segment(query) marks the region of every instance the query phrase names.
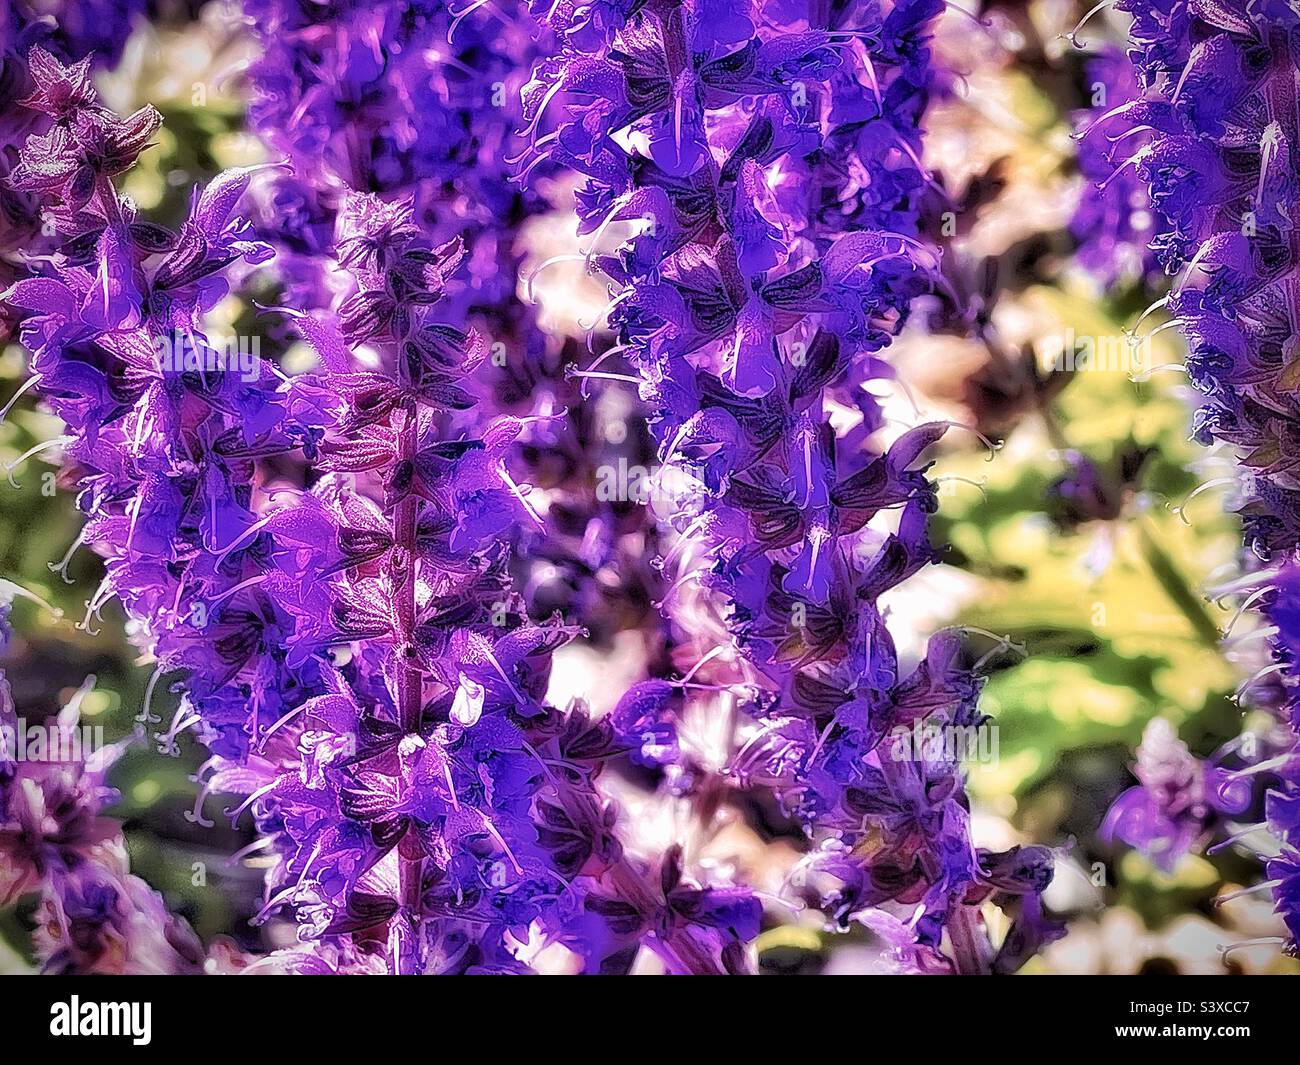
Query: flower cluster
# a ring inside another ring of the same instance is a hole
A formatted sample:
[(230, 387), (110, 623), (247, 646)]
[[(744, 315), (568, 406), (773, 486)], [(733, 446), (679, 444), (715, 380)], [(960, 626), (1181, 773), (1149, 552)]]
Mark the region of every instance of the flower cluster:
[[(972, 847), (959, 765), (951, 761), (894, 757), (887, 735), (914, 722), (977, 729), (979, 686), (953, 633), (937, 637), (911, 673), (900, 663), (878, 602), (881, 595), (936, 557), (925, 530), (936, 497), (920, 457), (947, 425), (919, 425), (880, 453), (869, 446), (884, 419), (864, 383), (889, 374), (875, 354), (898, 332), (912, 299), (932, 286), (938, 256), (917, 240), (919, 202), (929, 178), (920, 161), (918, 124), (929, 86), (927, 32), (942, 3), (755, 4), (662, 1), (643, 5), (553, 6), (546, 14), (562, 48), (524, 92), (534, 150), (529, 168), (543, 158), (587, 175), (577, 201), (581, 232), (592, 233), (591, 260), (615, 286), (609, 321), (649, 411), (664, 467), (680, 471), (665, 513), (679, 540), (662, 565), (680, 570), (673, 591), (694, 579), (724, 607), (729, 638), (742, 657), (752, 732), (730, 767), (737, 785), (770, 787), (817, 843), (807, 865), (808, 887), (837, 921), (868, 920), (883, 905), (914, 904), (907, 934), (918, 950), (936, 952), (946, 927), (960, 971), (1014, 968), (1050, 928), (1019, 897), (1040, 892), (1052, 873), (1046, 852), (989, 855)], [(672, 753), (666, 684), (626, 707), (628, 722), (645, 737), (644, 755)], [(1027, 918), (994, 961), (972, 904), (996, 892)], [(854, 428), (837, 433), (828, 417), (833, 406), (854, 412)], [(628, 237), (611, 252), (599, 247), (611, 229)], [(892, 532), (878, 527), (891, 508), (901, 512)]]
[(1091, 57), (1085, 65), (1086, 91), (1093, 107), (1079, 114), (1078, 165), (1085, 182), (1079, 204), (1071, 221), (1071, 232), (1079, 243), (1077, 262), (1107, 288), (1122, 280), (1134, 281), (1157, 277), (1160, 269), (1150, 245), (1156, 234), (1156, 222), (1145, 183), (1131, 170), (1115, 174), (1117, 164), (1140, 147), (1146, 131), (1111, 131), (1111, 117), (1138, 98), (1140, 91), (1132, 64), (1119, 49), (1108, 48)]
[[(36, 48), (31, 60), (41, 91), (28, 103), (54, 120), (47, 133), (30, 136), (10, 177), (11, 186), (36, 196), (61, 246), (6, 294), (9, 304), (24, 314), (22, 337), (32, 354), (32, 379), (40, 395), (68, 426), (68, 436), (55, 440), (78, 471), (79, 506), (88, 518), (81, 540), (106, 555), (106, 574), (83, 623), (87, 628), (113, 594), (147, 627), (162, 672), (183, 668), (204, 679), (189, 693), (207, 727), (235, 746), (245, 742), (229, 733), (275, 720), (302, 681), (266, 650), (284, 640), (283, 618), (267, 610), (229, 611), (228, 600), (243, 579), (242, 558), (230, 559), (222, 550), (255, 520), (252, 499), (258, 461), (315, 444), (317, 409), (299, 398), (259, 359), (247, 373), (236, 371), (202, 331), (202, 317), (229, 291), (222, 272), (235, 261), (261, 262), (271, 251), (233, 211), (254, 173), (250, 168), (228, 171), (193, 196), (188, 216), (177, 232), (144, 219), (116, 190), (112, 179), (132, 166), (162, 120), (150, 106), (122, 120), (101, 106), (81, 64), (68, 68)], [(233, 718), (209, 708), (207, 699), (252, 702)], [(235, 679), (252, 663), (260, 679), (252, 686)]]
[[(1258, 604), (1270, 624), (1267, 631), (1273, 662), (1260, 672), (1283, 678), (1279, 695), (1292, 729), (1296, 728), (1292, 572), (1300, 542), (1300, 487), (1295, 472), (1300, 410), (1294, 399), (1295, 297), (1300, 259), (1300, 232), (1297, 228), (1297, 71), (1300, 67), (1300, 18), (1293, 5), (1262, 0), (1189, 3), (1184, 0), (1118, 0), (1117, 8), (1133, 16), (1130, 52), (1141, 88), (1134, 98), (1100, 118), (1093, 128), (1113, 145), (1135, 142), (1130, 152), (1112, 154), (1118, 165), (1103, 185), (1121, 189), (1134, 173), (1147, 187), (1159, 221), (1153, 246), (1166, 272), (1175, 277), (1170, 293), (1159, 302), (1188, 339), (1187, 373), (1206, 400), (1196, 418), (1196, 437), (1203, 443), (1222, 442), (1237, 449), (1242, 467), (1236, 485), (1249, 560), (1257, 568), (1240, 586), (1255, 589), (1242, 608)], [(1146, 754), (1139, 762), (1146, 794), (1125, 796), (1111, 815), (1120, 834), (1134, 842), (1140, 837), (1170, 858), (1184, 849), (1210, 807), (1234, 813), (1242, 796), (1225, 792), (1183, 756)], [(1285, 752), (1238, 773), (1273, 772), (1279, 783), (1266, 796), (1267, 823), (1283, 842), (1283, 853), (1267, 864), (1279, 911), (1294, 934), (1297, 926), (1294, 753)]]
[[(131, 873), (120, 825), (102, 811), (116, 797), (106, 778), (123, 745), (93, 749), (83, 746), (78, 724), (79, 706), (91, 686), (83, 686), (57, 716), (41, 728), (55, 738), (56, 749), (29, 750), (18, 732), (27, 726), (17, 715), (7, 680), (0, 673), (0, 904), (8, 904), (23, 894), (37, 893), (34, 944), (43, 971), (106, 974), (173, 974), (199, 972), (205, 961), (202, 945), (186, 923), (170, 913), (160, 895)], [(0, 621), (0, 637), (7, 643), (7, 617)]]
[[(268, 250), (232, 212), (253, 174), (228, 172), (194, 197), (189, 220), (176, 234), (139, 218), (113, 187), (158, 126), (151, 108), (123, 121), (101, 107), (83, 72), (34, 51), (51, 130), (29, 139), (12, 180), (37, 195), (63, 242), (49, 274), (24, 278), (6, 296), (20, 311), (39, 393), (75, 432), (65, 449), (79, 470), (87, 541), (107, 556), (106, 577), (86, 619), (113, 593), (146, 630), (161, 675), (181, 672), (182, 705), (162, 745), (192, 726), (212, 753), (194, 819), (211, 791), (237, 793), (277, 856), (266, 913), (292, 902), (304, 937), (320, 944), (319, 964), (364, 971), (387, 960), (397, 972), (518, 970), (508, 946), (544, 917), (562, 940), (604, 901), (618, 913), (617, 947), (580, 940), (597, 968), (649, 940), (676, 972), (740, 968), (735, 926), (756, 934), (756, 905), (689, 885), (668, 861), (654, 890), (609, 836), (611, 811), (591, 786), (605, 758), (627, 747), (608, 725), (589, 726), (581, 709), (562, 716), (543, 703), (549, 653), (575, 633), (571, 626), (530, 623), (509, 587), (506, 528), (537, 517), (506, 461), (530, 423), (507, 415), (474, 422), (465, 380), (485, 358), (483, 340), (433, 316), (466, 252), (459, 238), (431, 246), (408, 201), (352, 193), (341, 205), (333, 244), (354, 285), (334, 310), (293, 312), (294, 325), (320, 356), (319, 371), (287, 380), (265, 363), (238, 375), (211, 361), (201, 317), (226, 292), (222, 274), (234, 260), (262, 261)], [(186, 358), (160, 361), (158, 339), (182, 339)], [(363, 347), (380, 355), (378, 366), (363, 369), (351, 352)]]
[(1265, 860), (1266, 881), (1288, 930), (1293, 951), (1300, 942), (1300, 740), (1300, 702), (1295, 685), (1300, 673), (1300, 573), (1293, 552), (1284, 564), (1258, 575), (1261, 586), (1253, 595), (1260, 603), (1259, 609), (1268, 623), (1266, 629), (1272, 662), (1260, 672), (1280, 674), (1281, 685), (1276, 697), (1284, 718), (1286, 740), (1250, 769), (1274, 775), (1277, 784), (1264, 794), (1264, 827), (1281, 842), (1280, 852)]
[[(189, 732), (208, 751), (191, 820), (208, 825), (211, 796), (234, 795), (228, 817), (253, 822), (267, 877), (259, 922), (292, 918), (300, 943), (254, 963), (253, 972), (529, 972), (539, 948), (564, 947), (584, 972), (627, 973), (647, 949), (672, 973), (743, 973), (764, 915), (757, 895), (679, 844), (651, 857), (627, 845), (626, 822), (606, 790), (611, 765), (709, 807), (742, 790), (767, 795), (809, 839), (793, 888), (840, 929), (870, 928), (900, 972), (1011, 972), (1058, 930), (1041, 906), (1052, 863), (1045, 847), (976, 848), (958, 754), (899, 747), (914, 726), (978, 733), (981, 677), (956, 630), (938, 633), (917, 662), (897, 652), (881, 597), (939, 557), (927, 530), (938, 497), (925, 455), (949, 426), (923, 423), (879, 447), (888, 419), (868, 386), (893, 377), (882, 355), (921, 296), (943, 285), (920, 221), (935, 180), (923, 164), (922, 122), (933, 79), (928, 37), (943, 0), (611, 0), (531, 4), (532, 14), (404, 0), (315, 5), (253, 0), (245, 6), (264, 51), (250, 71), (253, 122), (276, 162), (226, 171), (193, 194), (185, 220), (171, 228), (145, 218), (115, 184), (149, 145), (163, 119), (151, 106), (120, 118), (99, 101), (88, 60), (33, 46), (6, 186), (50, 243), (20, 263), (5, 296), (32, 357), (30, 387), (67, 426), (61, 448), (105, 576), (82, 625), (116, 597), (156, 667), (139, 721), (150, 725), (159, 684), (180, 696), (175, 718), (156, 738), (166, 754)], [(44, 878), (57, 886), (42, 935), (50, 968), (186, 971), (215, 964), (123, 866), (88, 861), (106, 791), (100, 763), (33, 780), (0, 763), (5, 845), (23, 849), (22, 888)], [(577, 174), (578, 230), (614, 291), (607, 319), (631, 373), (564, 370), (517, 291), (520, 223), (548, 207), (536, 178)], [(607, 590), (630, 535), (643, 549), (617, 578), (645, 588), (667, 579), (662, 642), (711, 639), (706, 682), (654, 678), (634, 683), (606, 716), (548, 700), (555, 654), (577, 638), (608, 638), (620, 627)], [(565, 486), (600, 463), (591, 381), (632, 382), (647, 413), (662, 480), (653, 510)], [(219, 301), (272, 260), (284, 293), (269, 332), (300, 337), (316, 361), (294, 374), (270, 351), (234, 365), (208, 324)], [(678, 708), (687, 701), (740, 709), (723, 773), (691, 756)], [(1008, 912), (1010, 930), (995, 944), (981, 916), (988, 901)], [(547, 570), (573, 580), (548, 617)], [(650, 568), (656, 516), (673, 546)], [(515, 174), (508, 146), (517, 126), (528, 134)]]
[(595, 478), (583, 474), (602, 457), (593, 454), (593, 413), (577, 402), (577, 390), (563, 375), (564, 356), (538, 327), (533, 307), (519, 298), (520, 231), (547, 206), (543, 198), (513, 179), (514, 136), (521, 121), (520, 90), (546, 37), (522, 8), (512, 11), (472, 4), (460, 13), (448, 4), (389, 0), (377, 4), (337, 3), (307, 9), (281, 0), (259, 0), (244, 7), (263, 54), (250, 68), (250, 122), (272, 152), (293, 165), (268, 182), (258, 200), (259, 231), (277, 250), (275, 269), (291, 306), (324, 310), (335, 303), (348, 283), (333, 268), (333, 244), (340, 211), (352, 189), (410, 201), (414, 222), (433, 246), (459, 237), (465, 248), (465, 267), (447, 279), (443, 302), (448, 317), (481, 333), (490, 353), (465, 388), (480, 401), (463, 419), (472, 423), (484, 405), (522, 417), (570, 414), (539, 426), (526, 440), (523, 471), (552, 502), (553, 518), (544, 536), (531, 521), (512, 531), (524, 543), (511, 562), (521, 593), (534, 613), (559, 608), (602, 640), (616, 627), (612, 617), (647, 608), (652, 573), (627, 545), (651, 534), (643, 509), (591, 498), (580, 489)]
[[(17, 42), (25, 40), (27, 46), (38, 43), (66, 60), (79, 60), (89, 55), (93, 63), (111, 66), (117, 61), (135, 22), (144, 16), (148, 0), (13, 0), (6, 5), (4, 41), (6, 51)], [(17, 56), (19, 63), (25, 58), (26, 48)]]
[[(292, 724), (244, 764), (216, 771), (255, 776), (261, 831), (284, 838), (286, 887), (271, 903), (292, 901), (314, 937), (381, 935), (399, 972), (511, 967), (503, 936), (512, 929), (521, 935), (564, 887), (533, 822), (547, 769), (548, 725), (555, 714), (542, 704), (550, 652), (573, 636), (570, 627), (529, 622), (509, 588), (504, 530), (529, 515), (529, 503), (505, 461), (526, 424), (507, 415), (480, 425), (481, 436), (448, 433), (455, 416), (475, 403), (461, 384), (485, 356), (480, 339), (432, 317), (465, 253), (459, 239), (431, 248), (414, 220), (411, 203), (354, 193), (341, 208), (337, 241), (339, 263), (356, 282), (336, 313), (298, 316), (298, 326), (320, 356), (320, 370), (296, 380), (330, 416), (314, 468), (322, 476), (310, 489), (274, 507), (236, 548), (263, 538), (291, 548), (259, 585), (274, 585), (296, 623), (289, 658), (315, 662), (324, 689), (291, 710)], [(377, 369), (357, 369), (348, 349), (364, 344), (381, 353)], [(351, 646), (345, 663), (326, 652)]]
[(197, 725), (210, 749), (224, 755), (243, 754), (318, 680), (308, 668), (287, 662), (293, 619), (269, 599), (243, 591), (257, 551), (232, 557), (226, 550), (256, 520), (254, 490), (268, 458), (315, 447), (319, 410), (290, 391), (266, 363), (256, 362), (249, 373), (235, 373), (201, 330), (203, 316), (228, 290), (222, 274), (234, 261), (262, 262), (271, 251), (233, 211), (253, 175), (250, 169), (227, 171), (193, 196), (187, 220), (175, 231), (146, 220), (117, 192), (112, 179), (134, 165), (162, 120), (150, 106), (122, 120), (100, 104), (85, 61), (68, 66), (37, 46), (28, 60), (37, 89), (24, 104), (49, 119), (45, 132), (29, 135), (9, 179), (11, 188), (35, 198), (57, 247), (6, 293), (6, 303), (22, 315), (22, 338), (32, 355), (31, 384), (67, 427), (67, 435), (54, 440), (76, 472), (79, 506), (87, 518), (80, 540), (105, 556), (105, 576), (82, 625), (88, 629), (111, 595), (120, 600), (158, 661), (141, 719), (152, 723), (151, 698), (161, 676), (179, 671), (189, 680), (180, 711), (160, 743), (171, 750), (180, 731)]
[[(36, 202), (29, 193), (13, 187), (7, 179), (29, 134), (47, 131), (51, 117), (24, 104), (48, 74), (48, 55), (77, 64), (80, 79), (88, 78), (93, 65), (113, 63), (121, 51), (133, 17), (144, 8), (143, 0), (111, 0), (104, 2), (30, 4), (19, 0), (0, 11), (0, 284), (9, 285), (21, 272), (21, 257), (39, 254), (46, 242)], [(40, 46), (35, 69), (28, 70), (27, 57), (33, 46)], [(0, 336), (8, 336), (11, 325), (7, 312), (0, 319)]]
[[(462, 316), (489, 305), (499, 311), (511, 302), (515, 286), (514, 228), (538, 206), (508, 179), (509, 140), (517, 120), (519, 90), (534, 51), (533, 26), (527, 18), (509, 20), (490, 11), (458, 17), (450, 5), (412, 0), (381, 0), (377, 3), (340, 2), (309, 8), (290, 0), (253, 0), (243, 6), (263, 53), (249, 70), (252, 93), (249, 121), (271, 149), (294, 167), (271, 184), (262, 206), (263, 230), (281, 251), (277, 264), (292, 304), (327, 308), (333, 296), (329, 264), (338, 215), (351, 189), (411, 198), (415, 220), (436, 245), (459, 235), (467, 246), (468, 268), (446, 294)], [(531, 344), (526, 323), (520, 323), (516, 336), (492, 338)]]

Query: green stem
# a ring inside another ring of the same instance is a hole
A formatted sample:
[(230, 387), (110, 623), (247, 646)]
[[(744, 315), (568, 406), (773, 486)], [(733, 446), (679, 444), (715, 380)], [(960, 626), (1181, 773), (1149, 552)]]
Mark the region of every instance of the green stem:
[(1191, 625), (1198, 638), (1209, 647), (1218, 650), (1222, 635), (1217, 625), (1207, 610), (1201, 598), (1197, 596), (1169, 555), (1158, 542), (1146, 518), (1140, 517), (1134, 521), (1140, 536), (1142, 553), (1157, 581), (1166, 594)]

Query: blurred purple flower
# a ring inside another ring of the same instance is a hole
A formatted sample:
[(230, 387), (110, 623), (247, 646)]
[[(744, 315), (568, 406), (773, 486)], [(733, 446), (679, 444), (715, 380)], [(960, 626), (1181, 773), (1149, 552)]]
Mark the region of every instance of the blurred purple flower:
[(1134, 772), (1141, 784), (1124, 792), (1112, 805), (1100, 830), (1104, 839), (1117, 838), (1143, 852), (1162, 870), (1170, 873), (1185, 854), (1222, 819), (1243, 813), (1253, 800), (1250, 784), (1228, 771), (1194, 757), (1167, 720), (1157, 717), (1148, 722), (1138, 749)]

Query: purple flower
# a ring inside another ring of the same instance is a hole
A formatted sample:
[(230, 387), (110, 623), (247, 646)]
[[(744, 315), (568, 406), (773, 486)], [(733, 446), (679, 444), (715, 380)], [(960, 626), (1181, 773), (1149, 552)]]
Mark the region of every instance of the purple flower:
[[(232, 823), (251, 821), (266, 863), (261, 921), (291, 919), (300, 943), (252, 964), (221, 947), (210, 956), (125, 867), (90, 860), (111, 834), (98, 766), (41, 775), (0, 762), (4, 842), (20, 884), (44, 891), (38, 939), (46, 967), (58, 971), (528, 972), (532, 943), (564, 946), (587, 972), (625, 972), (648, 950), (672, 973), (744, 973), (763, 912), (753, 891), (674, 848), (651, 857), (637, 852), (602, 779), (610, 762), (716, 810), (730, 788), (762, 789), (810, 838), (803, 893), (840, 927), (865, 923), (887, 940), (890, 963), (909, 971), (1012, 971), (1057, 930), (1040, 905), (1051, 855), (1028, 847), (994, 855), (973, 846), (961, 764), (949, 752), (899, 751), (896, 737), (916, 725), (978, 729), (981, 681), (956, 632), (937, 633), (917, 662), (899, 655), (879, 597), (937, 558), (926, 524), (937, 503), (927, 455), (948, 426), (930, 422), (877, 445), (885, 418), (864, 385), (891, 372), (880, 355), (936, 280), (938, 254), (919, 239), (921, 202), (934, 182), (922, 163), (922, 119), (933, 81), (928, 42), (941, 0), (820, 5), (713, 0), (531, 4), (532, 13), (395, 0), (317, 6), (249, 0), (263, 55), (251, 68), (251, 122), (280, 162), (225, 172), (194, 193), (183, 222), (159, 226), (116, 190), (162, 122), (150, 106), (122, 118), (100, 103), (79, 50), (29, 49), (4, 183), (23, 233), (39, 218), (53, 231), (4, 291), (32, 355), (34, 392), (69, 429), (64, 449), (86, 524), (81, 540), (105, 559), (83, 629), (116, 597), (156, 665), (138, 721), (149, 725), (158, 683), (180, 695), (176, 716), (154, 738), (171, 755), (187, 731), (208, 751), (191, 820), (207, 825), (218, 794)], [(617, 347), (652, 425), (626, 449), (666, 472), (654, 513), (570, 485), (608, 457), (584, 383), (564, 379), (575, 346), (547, 342), (517, 292), (519, 225), (549, 206), (531, 181), (582, 176), (575, 204), (589, 264), (610, 280)], [(723, 637), (686, 676), (637, 682), (604, 717), (548, 703), (553, 655), (574, 638), (606, 639), (625, 624), (617, 577), (650, 595), (661, 574), (675, 580), (657, 624), (665, 644)], [(264, 309), (271, 351), (235, 368), (205, 328), (208, 313), (257, 266), (275, 270), (284, 306)], [(706, 769), (682, 710), (699, 690), (733, 701), (741, 744)], [(537, 609), (548, 571), (573, 582), (564, 616)], [(278, 341), (296, 334), (317, 358), (300, 374), (278, 363)], [(1012, 931), (995, 952), (981, 921), (986, 901), (1010, 914)], [(1204, 145), (1179, 142), (1161, 165), (1199, 165)], [(1206, 194), (1231, 187), (1223, 172), (1202, 166)], [(1203, 288), (1207, 302), (1240, 293), (1227, 283)], [(1172, 189), (1158, 205), (1183, 210), (1190, 195)], [(528, 142), (512, 162), (514, 129)]]
[[(249, 71), (254, 92), (250, 123), (295, 171), (268, 186), (272, 201), (264, 203), (263, 231), (282, 251), (277, 267), (289, 282), (291, 302), (309, 309), (328, 307), (332, 297), (328, 267), (335, 225), (349, 189), (376, 192), (388, 200), (410, 197), (412, 220), (437, 245), (460, 236), (475, 268), (460, 274), (452, 296), (459, 312), (512, 300), (516, 262), (511, 225), (540, 204), (512, 183), (504, 162), (517, 112), (518, 92), (535, 46), (533, 21), (486, 10), (455, 19), (449, 6), (396, 0), (364, 5), (343, 2), (317, 12), (283, 0), (259, 0), (248, 7), (263, 54)], [(526, 350), (530, 341), (526, 328), (516, 336), (497, 338)]]
[(1078, 165), (1087, 183), (1071, 223), (1071, 230), (1079, 243), (1077, 261), (1108, 288), (1122, 280), (1139, 280), (1157, 277), (1160, 272), (1150, 245), (1157, 228), (1146, 185), (1129, 169), (1114, 175), (1116, 165), (1140, 148), (1147, 135), (1119, 137), (1125, 131), (1120, 120), (1124, 107), (1141, 96), (1131, 62), (1117, 49), (1107, 49), (1090, 58), (1085, 67), (1087, 87), (1093, 106), (1078, 116)]
[[(1295, 123), (1296, 29), (1300, 19), (1290, 5), (1222, 0), (1198, 6), (1170, 0), (1152, 3), (1121, 0), (1117, 7), (1133, 16), (1130, 51), (1142, 93), (1115, 112), (1113, 142), (1141, 137), (1108, 181), (1123, 182), (1130, 171), (1146, 183), (1159, 221), (1154, 246), (1168, 274), (1177, 275), (1165, 309), (1188, 338), (1187, 376), (1206, 399), (1194, 422), (1199, 442), (1223, 441), (1243, 457), (1238, 493), (1247, 549), (1264, 564), (1248, 606), (1260, 602), (1266, 615), (1278, 614), (1269, 645), (1274, 661), (1245, 687), (1275, 672), (1281, 677), (1280, 707), (1291, 718), (1295, 634), (1289, 617), (1294, 552), (1300, 543), (1300, 509), (1294, 457), (1297, 453), (1296, 409), (1289, 397), (1293, 329), (1284, 310), (1295, 282), (1296, 154), (1300, 136)], [(1182, 852), (1224, 795), (1212, 774), (1175, 755), (1169, 759), (1170, 775), (1155, 781), (1157, 793), (1120, 802), (1115, 824), (1120, 835), (1172, 857)], [(1254, 771), (1279, 773), (1282, 783), (1270, 807), (1281, 814), (1295, 785), (1289, 774), (1291, 753), (1259, 761)], [(1294, 893), (1275, 889), (1281, 914), (1294, 928)]]
[[(144, 7), (140, 0), (94, 0), (73, 4), (48, 0), (34, 5), (25, 0), (15, 0), (0, 13), (0, 61), (5, 71), (0, 83), (0, 285), (7, 285), (21, 275), (20, 253), (33, 257), (49, 249), (49, 234), (43, 230), (40, 207), (35, 197), (9, 181), (27, 137), (48, 133), (53, 123), (96, 101), (91, 81), (91, 67), (115, 62), (131, 26), (131, 18)], [(0, 322), (6, 336), (12, 327), (7, 310)]]
[[(30, 728), (14, 711), (7, 682), (0, 673), (0, 904), (11, 904), (20, 896), (34, 892), (38, 895), (33, 942), (43, 973), (172, 974), (200, 972), (205, 960), (204, 948), (186, 922), (170, 913), (162, 897), (130, 872), (120, 824), (102, 812), (117, 796), (107, 782), (108, 772), (129, 741), (104, 748), (82, 747), (82, 733), (66, 732), (55, 757), (39, 758), (15, 744), (18, 727)], [(47, 730), (78, 730), (78, 704), (87, 687), (55, 717), (37, 727)]]
[(1155, 717), (1145, 728), (1134, 771), (1141, 784), (1124, 792), (1111, 807), (1101, 829), (1104, 838), (1117, 838), (1143, 852), (1162, 870), (1169, 873), (1194, 844), (1211, 830), (1217, 820), (1245, 812), (1252, 799), (1250, 783), (1192, 756), (1167, 720)]
[[(968, 722), (979, 686), (952, 640), (939, 639), (911, 674), (899, 663), (875, 598), (935, 557), (924, 530), (935, 499), (921, 456), (947, 426), (926, 424), (903, 435), (884, 454), (864, 445), (878, 421), (856, 437), (838, 440), (825, 414), (827, 396), (856, 407), (852, 387), (870, 376), (871, 357), (902, 327), (912, 298), (930, 288), (938, 257), (916, 239), (921, 197), (930, 178), (921, 165), (919, 123), (930, 86), (928, 28), (943, 4), (928, 1), (836, 8), (828, 24), (800, 5), (767, 6), (760, 21), (748, 4), (692, 4), (596, 11), (589, 25), (563, 4), (546, 14), (562, 48), (539, 66), (523, 97), (532, 150), (524, 159), (525, 176), (544, 160), (587, 177), (577, 197), (581, 231), (601, 235), (613, 222), (644, 222), (625, 244), (592, 257), (616, 293), (608, 322), (638, 377), (662, 462), (683, 475), (665, 516), (682, 540), (665, 562), (691, 554), (703, 562), (693, 574), (724, 612), (734, 645), (761, 677), (762, 694), (745, 700), (752, 733), (731, 768), (737, 782), (774, 789), (786, 811), (827, 844), (841, 888), (821, 900), (839, 919), (885, 902), (918, 903), (918, 938), (934, 948), (977, 874), (958, 766), (891, 759), (885, 733), (916, 718)], [(669, 743), (668, 684), (654, 681), (631, 692), (614, 712), (615, 731), (654, 750)], [(601, 928), (607, 960), (619, 958), (618, 920), (635, 926), (635, 913), (588, 898), (578, 922), (588, 935)], [(897, 535), (880, 536), (866, 525), (890, 507), (904, 511)], [(875, 841), (869, 861), (852, 850), (868, 831)]]
[(117, 60), (134, 23), (145, 11), (145, 0), (15, 0), (6, 7), (6, 18), (0, 25), (0, 44), (7, 46), (11, 38), (29, 35), (61, 59), (78, 62), (90, 55), (92, 63), (112, 66)]
[(643, 937), (672, 974), (725, 974), (743, 971), (743, 945), (759, 933), (760, 906), (748, 890), (723, 887), (702, 888), (683, 880), (681, 847), (675, 846), (663, 857), (655, 884), (622, 861), (595, 884), (571, 891), (555, 916), (554, 936), (581, 956), (589, 973), (616, 974), (626, 972)]

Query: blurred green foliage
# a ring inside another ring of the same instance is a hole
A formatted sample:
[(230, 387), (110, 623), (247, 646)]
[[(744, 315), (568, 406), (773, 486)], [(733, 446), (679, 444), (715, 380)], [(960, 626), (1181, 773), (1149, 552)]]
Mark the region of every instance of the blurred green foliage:
[[(988, 479), (983, 493), (954, 493), (943, 500), (934, 536), (953, 545), (948, 559), (978, 579), (958, 621), (1009, 636), (1027, 651), (1022, 661), (1007, 654), (997, 661), (981, 702), (999, 729), (999, 760), (970, 767), (971, 795), (1012, 819), (1040, 843), (1073, 846), (1080, 861), (1103, 860), (1109, 866), (1107, 902), (1129, 905), (1153, 926), (1212, 898), (1225, 881), (1249, 874), (1249, 863), (1229, 851), (1208, 859), (1189, 855), (1170, 877), (1155, 872), (1143, 858), (1098, 839), (1097, 828), (1114, 798), (1134, 782), (1129, 772), (1134, 749), (1151, 717), (1167, 717), (1196, 754), (1206, 756), (1240, 732), (1242, 712), (1231, 697), (1241, 678), (1217, 644), (1230, 612), (1203, 597), (1213, 573), (1232, 563), (1240, 544), (1238, 523), (1208, 494), (1191, 503), (1184, 519), (1177, 508), (1204, 479), (1189, 466), (1205, 456), (1188, 438), (1191, 406), (1184, 376), (1160, 370), (1137, 382), (1123, 372), (1077, 372), (1047, 409), (1016, 427), (1004, 451), (986, 465), (978, 455), (944, 459), (943, 470)], [(1050, 487), (1066, 470), (1066, 449), (1076, 451), (1104, 470), (1113, 470), (1122, 452), (1147, 454), (1117, 516), (1076, 526), (1051, 520)], [(1024, 298), (1038, 313), (1081, 336), (1119, 336), (1142, 309), (1124, 301), (1104, 302), (1064, 287), (1030, 289)], [(1177, 347), (1156, 341), (1157, 363), (1178, 361)]]

